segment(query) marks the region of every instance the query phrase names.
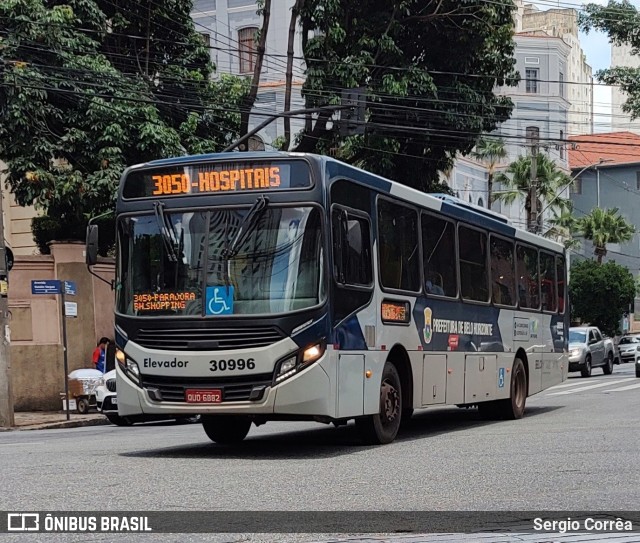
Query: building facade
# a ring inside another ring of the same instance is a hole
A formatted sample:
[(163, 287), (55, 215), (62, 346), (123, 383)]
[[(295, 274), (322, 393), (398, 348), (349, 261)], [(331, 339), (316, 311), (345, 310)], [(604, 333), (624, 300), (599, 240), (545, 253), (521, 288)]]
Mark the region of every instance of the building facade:
[[(640, 119), (632, 120), (629, 114), (624, 112), (622, 108), (627, 99), (627, 95), (617, 87), (612, 87), (612, 122), (611, 120), (612, 131), (628, 131), (640, 134)], [(620, 45), (616, 45), (612, 44), (611, 67), (625, 67), (640, 68), (640, 57), (632, 54), (630, 46), (626, 44)]]
[[(37, 211), (31, 206), (24, 207), (17, 204), (9, 189), (5, 185), (5, 176), (0, 174), (0, 183), (2, 187), (2, 210), (5, 241), (7, 245), (11, 248), (15, 256), (35, 255), (38, 251), (32, 235), (31, 224), (32, 219), (37, 215)], [(0, 161), (0, 171), (6, 170), (6, 165)]]
[[(559, 168), (568, 172), (566, 145), (570, 104), (566, 95), (566, 87), (562, 83), (561, 74), (566, 73), (570, 48), (561, 38), (551, 36), (541, 31), (534, 32), (519, 32), (515, 37), (516, 46), (515, 50), (516, 66), (521, 75), (521, 80), (517, 87), (504, 87), (497, 90), (498, 93), (510, 97), (514, 105), (512, 116), (493, 133), (505, 141), (507, 154), (501, 169), (531, 151), (531, 141), (537, 139), (539, 143), (539, 150), (555, 161)], [(526, 225), (523, 199), (519, 199), (510, 205), (495, 201), (490, 208), (507, 216), (514, 225), (522, 227)], [(542, 217), (543, 224), (549, 213), (548, 209)], [(568, 197), (568, 190), (560, 195)], [(494, 190), (502, 190), (497, 185)]]
[(578, 14), (575, 9), (551, 9), (542, 11), (532, 4), (525, 4), (521, 10), (519, 32), (531, 32), (542, 31), (550, 36), (562, 39), (570, 48), (565, 68), (558, 73), (558, 81), (563, 88), (563, 94), (570, 104), (567, 128), (567, 135), (576, 135), (588, 133), (592, 133), (594, 129), (594, 112), (593, 77), (592, 70), (581, 47), (579, 37)]
[[(196, 31), (200, 33), (210, 48), (212, 60), (217, 67), (217, 74), (232, 74), (252, 77), (255, 64), (257, 35), (262, 25), (262, 16), (258, 14), (256, 0), (195, 0), (192, 13)], [(291, 12), (295, 0), (279, 0), (272, 3), (269, 28), (259, 90), (250, 121), (250, 129), (264, 121), (267, 117), (284, 111), (288, 34)], [(304, 75), (301, 33), (298, 26), (294, 46), (294, 54), (291, 110), (299, 109), (304, 107), (301, 91)], [(284, 124), (281, 118), (262, 130), (250, 143), (253, 150), (272, 149), (271, 144), (278, 138), (284, 135)], [(302, 129), (305, 123), (300, 119), (292, 119), (291, 126), (293, 136)]]
[[(611, 260), (628, 268), (636, 278), (640, 278), (640, 135), (629, 132), (616, 132), (604, 134), (593, 134), (571, 138), (574, 144), (569, 152), (570, 167), (576, 179), (571, 191), (571, 199), (576, 217), (585, 216), (595, 207), (608, 208), (617, 208), (622, 216), (630, 222), (638, 231), (630, 242), (622, 244), (608, 244), (606, 260)], [(574, 258), (593, 258), (593, 244), (582, 239), (580, 248), (574, 250)], [(632, 330), (640, 330), (640, 298), (636, 298), (632, 326)]]

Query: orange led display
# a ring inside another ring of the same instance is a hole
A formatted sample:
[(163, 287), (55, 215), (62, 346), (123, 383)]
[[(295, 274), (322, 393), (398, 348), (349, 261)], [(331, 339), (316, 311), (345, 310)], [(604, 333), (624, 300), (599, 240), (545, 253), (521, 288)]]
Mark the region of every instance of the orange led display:
[(409, 321), (409, 302), (399, 302), (383, 301), (381, 308), (381, 315), (383, 322), (408, 323)]
[(197, 177), (182, 173), (159, 175), (153, 175), (151, 178), (154, 184), (153, 196), (163, 196), (193, 193), (235, 192), (244, 190), (267, 189), (277, 188), (281, 186), (281, 167), (258, 167), (237, 169), (209, 170), (197, 170)]
[(195, 301), (196, 297), (195, 293), (191, 292), (169, 292), (167, 293), (148, 293), (134, 294), (133, 305), (135, 311), (173, 310), (185, 310), (187, 302)]

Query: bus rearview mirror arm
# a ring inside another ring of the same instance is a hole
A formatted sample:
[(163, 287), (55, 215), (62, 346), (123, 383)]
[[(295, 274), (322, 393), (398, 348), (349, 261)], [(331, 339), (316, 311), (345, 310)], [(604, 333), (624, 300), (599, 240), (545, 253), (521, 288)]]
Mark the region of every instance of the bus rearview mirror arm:
[(115, 286), (115, 280), (108, 281), (93, 271), (91, 267), (98, 263), (99, 235), (98, 225), (93, 224), (94, 220), (112, 213), (112, 211), (104, 214), (91, 219), (90, 220), (86, 232), (86, 241), (85, 254), (87, 269), (91, 275), (92, 275), (110, 286), (111, 290), (114, 290)]

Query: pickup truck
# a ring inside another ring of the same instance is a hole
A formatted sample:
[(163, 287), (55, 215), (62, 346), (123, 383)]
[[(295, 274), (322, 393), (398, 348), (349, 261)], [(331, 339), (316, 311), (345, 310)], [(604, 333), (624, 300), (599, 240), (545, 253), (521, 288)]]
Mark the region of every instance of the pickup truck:
[(593, 326), (583, 326), (579, 327), (571, 327), (569, 331), (569, 371), (580, 371), (583, 377), (590, 377), (594, 367), (602, 367), (604, 374), (608, 375), (612, 373), (616, 356), (614, 343), (609, 338), (605, 339), (599, 329)]

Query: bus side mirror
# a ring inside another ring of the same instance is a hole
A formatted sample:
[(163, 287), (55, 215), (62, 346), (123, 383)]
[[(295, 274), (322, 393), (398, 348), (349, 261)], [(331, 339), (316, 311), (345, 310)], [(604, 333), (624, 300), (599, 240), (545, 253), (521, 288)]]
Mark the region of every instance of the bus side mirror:
[(87, 266), (92, 266), (97, 264), (98, 258), (98, 225), (88, 225), (87, 229), (86, 238), (86, 262)]

